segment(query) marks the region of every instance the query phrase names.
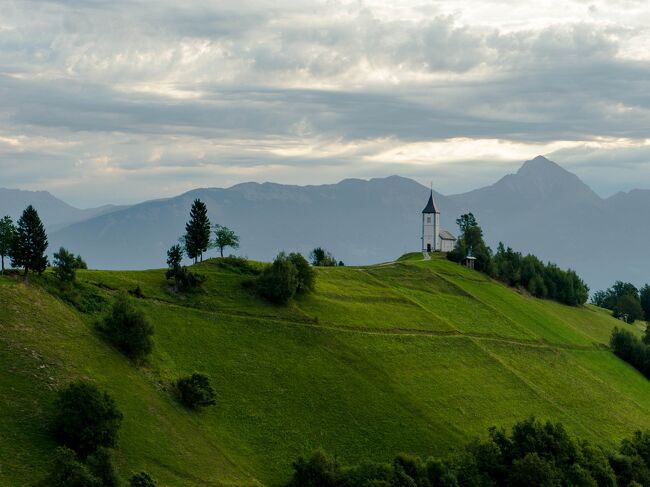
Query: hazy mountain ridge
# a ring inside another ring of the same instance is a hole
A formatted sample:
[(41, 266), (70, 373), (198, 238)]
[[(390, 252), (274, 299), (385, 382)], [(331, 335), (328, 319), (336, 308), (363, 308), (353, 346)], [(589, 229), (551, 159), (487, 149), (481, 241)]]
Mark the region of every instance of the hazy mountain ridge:
[(96, 208), (80, 209), (70, 205), (46, 191), (29, 191), (17, 189), (0, 188), (0, 210), (1, 216), (8, 215), (17, 220), (24, 208), (32, 204), (38, 211), (46, 226), (51, 230), (57, 230), (67, 225), (121, 209), (127, 206), (111, 205), (104, 205)]
[[(109, 212), (88, 218), (51, 233), (51, 249), (63, 245), (85, 256), (93, 267), (134, 269), (164, 266), (166, 249), (182, 235), (192, 200), (200, 197), (208, 205), (211, 221), (232, 227), (240, 235), (242, 245), (239, 253), (258, 259), (269, 260), (280, 250), (308, 252), (317, 245), (326, 246), (338, 258), (349, 264), (366, 264), (391, 260), (396, 256), (420, 248), (421, 213), (430, 189), (408, 178), (392, 176), (369, 180), (347, 179), (335, 184), (301, 186), (272, 183), (242, 183), (229, 188), (208, 188), (196, 189), (175, 197), (150, 201), (124, 208), (112, 208)], [(470, 210), (477, 216), (492, 247), (501, 241), (517, 249), (577, 270), (594, 289), (608, 286), (617, 278), (639, 283), (650, 280), (650, 265), (642, 257), (650, 237), (650, 226), (644, 224), (650, 203), (650, 190), (635, 190), (602, 199), (573, 173), (542, 157), (525, 162), (516, 173), (507, 175), (492, 185), (465, 193), (447, 196), (434, 192), (442, 214), (442, 227), (456, 234), (455, 220), (459, 214)]]

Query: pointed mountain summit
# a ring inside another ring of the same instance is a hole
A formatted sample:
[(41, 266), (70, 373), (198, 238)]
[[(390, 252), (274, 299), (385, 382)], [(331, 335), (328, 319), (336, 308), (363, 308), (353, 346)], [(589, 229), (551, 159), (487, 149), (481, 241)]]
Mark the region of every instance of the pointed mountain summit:
[(518, 189), (530, 192), (539, 197), (561, 197), (570, 196), (583, 198), (592, 202), (601, 201), (600, 197), (589, 188), (579, 177), (550, 160), (542, 156), (538, 156), (533, 159), (525, 162), (520, 168), (515, 175), (504, 177), (502, 181), (506, 180), (508, 184), (512, 184)]
[(587, 186), (579, 177), (563, 168), (554, 162), (542, 156), (538, 156), (533, 159), (525, 162), (516, 173), (506, 175), (494, 184), (465, 194), (452, 196), (454, 200), (461, 201), (469, 207), (481, 208), (487, 211), (512, 211), (513, 207), (519, 211), (528, 211), (534, 209), (542, 209), (547, 212), (551, 208), (579, 208), (585, 206), (597, 206), (602, 204), (602, 199)]

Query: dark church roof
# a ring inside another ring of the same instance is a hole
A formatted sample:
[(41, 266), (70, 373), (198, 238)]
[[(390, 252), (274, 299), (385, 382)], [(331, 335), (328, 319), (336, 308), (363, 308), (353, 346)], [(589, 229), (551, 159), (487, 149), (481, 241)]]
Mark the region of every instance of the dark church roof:
[(439, 237), (444, 240), (453, 240), (455, 241), (456, 239), (451, 233), (445, 230), (443, 230), (439, 232)]
[(430, 197), (426, 206), (423, 210), (422, 213), (439, 213), (439, 212), (435, 204), (432, 191), (431, 190)]

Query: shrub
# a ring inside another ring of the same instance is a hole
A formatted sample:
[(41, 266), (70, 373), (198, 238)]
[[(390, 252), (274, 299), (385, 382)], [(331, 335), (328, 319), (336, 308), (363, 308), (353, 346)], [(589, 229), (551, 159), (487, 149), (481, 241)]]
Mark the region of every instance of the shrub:
[(185, 267), (181, 267), (175, 270), (169, 269), (166, 275), (168, 279), (173, 278), (175, 282), (175, 287), (177, 291), (187, 291), (195, 289), (201, 286), (207, 278), (203, 275), (191, 272)]
[(134, 307), (126, 294), (120, 293), (117, 298), (110, 313), (99, 328), (115, 346), (131, 359), (140, 360), (147, 356), (151, 351), (153, 347), (152, 334), (153, 336), (153, 327), (142, 312)]
[(145, 297), (140, 285), (137, 285), (133, 290), (129, 290), (128, 292), (130, 295), (140, 299)]
[(133, 475), (129, 481), (129, 487), (156, 487), (157, 483), (150, 475), (145, 472), (140, 472), (140, 473)]
[(185, 267), (181, 265), (183, 254), (183, 250), (181, 246), (177, 244), (171, 247), (167, 253), (167, 261), (168, 269), (166, 273), (166, 279), (174, 279), (176, 291), (187, 291), (201, 286), (206, 279), (203, 275), (193, 273)]
[(259, 270), (252, 266), (246, 258), (238, 256), (231, 255), (229, 256), (215, 259), (216, 265), (222, 268), (231, 270), (236, 271), (242, 274), (255, 274), (259, 273)]
[(193, 409), (198, 409), (202, 407), (216, 404), (215, 393), (209, 382), (208, 377), (202, 374), (195, 373), (190, 376), (181, 378), (176, 383), (176, 387), (178, 391), (180, 400), (186, 407)]
[(295, 295), (313, 290), (315, 282), (315, 274), (313, 269), (302, 255), (298, 253), (292, 253), (288, 255), (281, 251), (271, 265), (264, 268), (254, 284), (259, 294), (273, 302), (279, 304), (285, 304)]
[(58, 447), (55, 452), (55, 456), (50, 471), (44, 480), (39, 484), (43, 487), (103, 487), (102, 483), (98, 478), (93, 475), (88, 467), (79, 461), (74, 451), (65, 447)]
[(106, 393), (101, 391), (94, 385), (85, 381), (78, 381), (71, 384), (59, 392), (56, 402), (56, 411), (53, 421), (53, 429), (55, 437), (60, 444), (73, 450), (83, 459), (95, 452), (101, 447), (115, 447), (118, 432), (122, 419), (122, 413), (118, 410), (114, 400)]
[(58, 252), (54, 253), (54, 258), (53, 262), (54, 272), (58, 279), (64, 282), (73, 282), (76, 277), (77, 262), (75, 256), (65, 248), (61, 247)]

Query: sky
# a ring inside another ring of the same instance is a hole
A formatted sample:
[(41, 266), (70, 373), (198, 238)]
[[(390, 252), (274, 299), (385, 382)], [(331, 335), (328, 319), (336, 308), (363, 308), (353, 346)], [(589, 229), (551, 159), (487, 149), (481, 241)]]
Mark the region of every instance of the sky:
[(645, 0), (544, 0), (365, 1), (127, 0), (0, 0), (0, 187), (48, 191), (78, 206), (124, 203), (175, 195), (196, 187), (225, 187), (244, 181), (269, 181), (291, 184), (333, 183), (349, 177), (370, 178), (397, 174), (413, 178), (448, 195), (492, 183), (540, 153), (577, 174), (602, 196), (634, 188), (650, 188), (650, 3)]

